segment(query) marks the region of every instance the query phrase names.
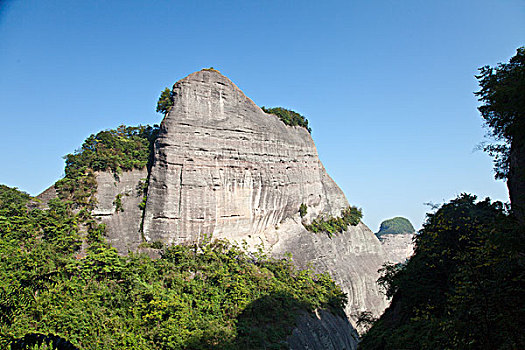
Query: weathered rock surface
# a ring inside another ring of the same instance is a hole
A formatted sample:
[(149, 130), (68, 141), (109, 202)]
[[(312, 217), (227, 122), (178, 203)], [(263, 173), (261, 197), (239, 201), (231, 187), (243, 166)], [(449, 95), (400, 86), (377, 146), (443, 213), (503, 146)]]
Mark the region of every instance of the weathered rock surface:
[(204, 234), (213, 234), (213, 237), (234, 239), (261, 233), (297, 213), (301, 203), (308, 204), (309, 214), (328, 213), (338, 214), (341, 208), (348, 205), (344, 195), (327, 174), (318, 158), (315, 146), (308, 132), (302, 127), (287, 127), (276, 117), (265, 113), (248, 98), (228, 79), (217, 72), (204, 70), (194, 73), (174, 85), (174, 106), (161, 124), (161, 131), (156, 143), (154, 162), (150, 178), (144, 224), (144, 234), (149, 241), (161, 240), (167, 243), (185, 243), (199, 241)]
[(352, 328), (347, 319), (333, 314), (325, 310), (318, 310), (314, 315), (304, 312), (297, 321), (297, 327), (293, 330), (292, 334), (287, 340), (291, 350), (317, 349), (330, 350), (355, 350), (357, 346), (358, 335)]
[(354, 320), (357, 312), (367, 310), (377, 315), (386, 307), (386, 301), (376, 286), (377, 272), (384, 260), (380, 242), (364, 224), (348, 228), (347, 232), (331, 238), (324, 234), (314, 234), (306, 231), (301, 223), (298, 210), (302, 202), (308, 205), (308, 212), (304, 220), (308, 221), (320, 215), (338, 215), (348, 203), (342, 191), (328, 175), (319, 159), (312, 137), (304, 128), (287, 126), (276, 117), (265, 113), (240, 91), (229, 79), (214, 71), (199, 71), (174, 84), (174, 106), (162, 122), (160, 135), (156, 142), (154, 162), (149, 179), (148, 198), (144, 218), (144, 236), (149, 241), (162, 241), (169, 244), (198, 242), (205, 235), (239, 241), (246, 240), (251, 246), (262, 244), (276, 256), (291, 252), (298, 265), (304, 267), (311, 265), (317, 272), (329, 272), (349, 295), (348, 313)]
[[(251, 248), (261, 245), (274, 256), (283, 256), (290, 252), (299, 267), (311, 267), (317, 272), (328, 272), (348, 295), (348, 304), (345, 311), (353, 326), (359, 312), (369, 311), (378, 316), (386, 307), (388, 303), (377, 287), (378, 270), (390, 257), (379, 240), (366, 225), (349, 226), (345, 232), (331, 237), (322, 233), (313, 234), (305, 229), (301, 221), (308, 222), (320, 215), (336, 216), (349, 204), (342, 191), (328, 175), (319, 158), (311, 136), (305, 128), (287, 126), (275, 116), (266, 114), (237, 88), (230, 80), (215, 71), (204, 70), (192, 74), (173, 85), (174, 106), (162, 122), (160, 133), (155, 145), (153, 166), (149, 175), (146, 169), (123, 172), (116, 181), (113, 174), (104, 172), (97, 173), (97, 207), (92, 213), (107, 225), (108, 241), (123, 254), (136, 249), (144, 239), (150, 242), (159, 241), (169, 244), (193, 243), (201, 241), (205, 236), (239, 242), (246, 241)], [(356, 349), (355, 331), (351, 327), (343, 334), (345, 319), (321, 311), (316, 319), (306, 315), (290, 339), (291, 348), (332, 349)], [(140, 181), (148, 176), (149, 183), (145, 211), (138, 209), (144, 195), (136, 189)], [(298, 211), (302, 202), (308, 206), (307, 215), (302, 219)], [(115, 199), (120, 193), (123, 211), (116, 211)]]
[(385, 254), (384, 256), (385, 262), (396, 263), (402, 263), (412, 256), (414, 251), (414, 244), (413, 240), (415, 235), (414, 233), (405, 233), (403, 234), (386, 234), (381, 236), (380, 239)]
[[(117, 176), (110, 172), (100, 172), (96, 173), (97, 185), (97, 190), (96, 195), (97, 205), (92, 215), (106, 225), (106, 240), (122, 254), (126, 254), (130, 251), (136, 251), (139, 244), (143, 241), (141, 230), (142, 217), (143, 213), (139, 206), (143, 199), (143, 193), (140, 184), (147, 179), (148, 173), (146, 169), (139, 170), (135, 170), (123, 172)], [(118, 195), (120, 195), (122, 206), (121, 210), (117, 210), (116, 200)]]
[(379, 276), (378, 272), (385, 260), (385, 254), (379, 241), (367, 226), (360, 222), (357, 226), (351, 226), (343, 233), (334, 235), (331, 239), (327, 234), (312, 233), (306, 230), (300, 223), (297, 218), (286, 220), (274, 234), (276, 242), (271, 246), (271, 251), (278, 256), (282, 256), (288, 252), (292, 253), (294, 262), (299, 266), (304, 267), (311, 266), (317, 273), (328, 272), (348, 296), (348, 302), (345, 311), (354, 326), (360, 312), (369, 311), (378, 317), (388, 305), (387, 301), (379, 289), (376, 282)]
[(43, 206), (46, 207), (47, 207), (47, 205), (48, 201), (54, 198), (57, 198), (57, 193), (55, 188), (54, 185), (53, 185), (44, 190), (43, 192), (36, 196), (37, 199), (41, 201)]

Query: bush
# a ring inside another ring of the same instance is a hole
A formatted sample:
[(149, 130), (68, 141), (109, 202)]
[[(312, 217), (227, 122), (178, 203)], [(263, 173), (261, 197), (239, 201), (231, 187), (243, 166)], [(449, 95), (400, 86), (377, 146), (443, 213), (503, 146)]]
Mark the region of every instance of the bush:
[(299, 210), (300, 216), (301, 218), (305, 216), (307, 213), (307, 205), (303, 203), (300, 206)]
[(312, 130), (308, 126), (308, 121), (305, 117), (294, 111), (286, 109), (281, 107), (267, 108), (263, 106), (261, 108), (264, 112), (268, 114), (272, 114), (276, 116), (287, 125), (292, 126), (300, 126), (305, 128), (310, 134)]
[(95, 171), (113, 171), (117, 177), (122, 170), (140, 169), (151, 166), (153, 158), (153, 145), (159, 131), (159, 125), (130, 127), (122, 125), (116, 129), (102, 131), (87, 138), (80, 149), (74, 153), (66, 155), (65, 177), (56, 183), (55, 187), (60, 198), (69, 201), (74, 208), (84, 208), (93, 209), (96, 203), (94, 196), (96, 189)]
[(313, 220), (310, 225), (304, 225), (307, 230), (314, 233), (321, 232), (326, 232), (330, 238), (334, 233), (341, 233), (345, 231), (349, 225), (355, 226), (359, 223), (362, 217), (362, 210), (354, 206), (349, 206), (341, 211), (341, 217), (319, 217)]

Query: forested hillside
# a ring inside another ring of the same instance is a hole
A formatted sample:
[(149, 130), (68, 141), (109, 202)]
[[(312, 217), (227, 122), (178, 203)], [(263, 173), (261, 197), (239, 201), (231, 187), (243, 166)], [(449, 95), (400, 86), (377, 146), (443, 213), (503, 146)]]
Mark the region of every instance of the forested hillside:
[(36, 199), (14, 188), (0, 185), (0, 348), (35, 342), (39, 340), (68, 342), (78, 349), (271, 349), (287, 348), (286, 339), (291, 333), (299, 314), (324, 308), (342, 316), (347, 297), (327, 274), (315, 274), (310, 270), (297, 270), (288, 259), (280, 260), (268, 257), (262, 252), (250, 254), (225, 242), (210, 241), (197, 245), (164, 247), (160, 242), (153, 244), (161, 258), (153, 260), (145, 254), (132, 253), (124, 257), (104, 242), (104, 227), (91, 217), (90, 210), (94, 204), (94, 170), (111, 170), (116, 176), (123, 170), (147, 166), (152, 142), (157, 129), (149, 127), (121, 127), (116, 130), (108, 130), (89, 137), (79, 151), (66, 157), (66, 176), (56, 184), (60, 198), (51, 199), (45, 207)]

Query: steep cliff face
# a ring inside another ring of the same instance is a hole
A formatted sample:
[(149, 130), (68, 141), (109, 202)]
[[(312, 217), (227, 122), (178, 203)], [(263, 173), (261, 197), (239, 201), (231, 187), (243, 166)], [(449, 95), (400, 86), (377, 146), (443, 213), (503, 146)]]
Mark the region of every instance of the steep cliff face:
[[(363, 311), (369, 311), (376, 315), (380, 315), (387, 306), (387, 301), (379, 289), (376, 282), (379, 276), (378, 272), (385, 260), (385, 254), (379, 241), (367, 226), (360, 222), (357, 226), (351, 226), (343, 233), (337, 234), (330, 238), (327, 234), (307, 232), (297, 218), (285, 220), (277, 231), (260, 238), (267, 241), (266, 246), (270, 245), (273, 253), (280, 256), (290, 252), (296, 264), (302, 267), (312, 266), (319, 273), (328, 272), (348, 296), (348, 302), (345, 311), (349, 319), (354, 326), (359, 313)], [(274, 235), (273, 239), (275, 243), (271, 246), (270, 235)]]
[(413, 240), (416, 233), (405, 233), (401, 234), (386, 234), (381, 236), (380, 239), (385, 253), (384, 257), (385, 261), (392, 263), (403, 263), (413, 255), (414, 249), (414, 245)]
[(204, 70), (192, 74), (174, 85), (174, 106), (161, 123), (161, 131), (155, 146), (155, 157), (149, 180), (148, 195), (143, 225), (145, 238), (149, 241), (162, 241), (169, 244), (198, 242), (206, 235), (240, 242), (245, 239), (252, 247), (261, 244), (277, 256), (291, 252), (297, 264), (303, 267), (310, 265), (319, 272), (329, 272), (349, 295), (347, 313), (353, 321), (358, 312), (368, 310), (378, 315), (386, 306), (386, 302), (376, 285), (377, 271), (385, 260), (380, 242), (364, 224), (349, 228), (346, 232), (331, 238), (324, 234), (314, 234), (305, 230), (298, 212), (301, 203), (308, 205), (308, 213), (302, 220), (309, 221), (319, 215), (337, 215), (349, 204), (342, 191), (328, 175), (319, 159), (313, 140), (305, 128), (287, 126), (275, 116), (266, 114), (248, 98), (228, 79), (217, 72)]
[(217, 72), (204, 70), (192, 74), (174, 85), (174, 106), (161, 124), (161, 132), (156, 143), (154, 162), (149, 181), (148, 198), (144, 220), (144, 234), (147, 240), (178, 244), (199, 241), (205, 233), (217, 238), (241, 239), (249, 235), (259, 234), (277, 225), (284, 219), (296, 214), (301, 203), (308, 204), (310, 216), (319, 213), (336, 213), (348, 203), (342, 192), (328, 176), (318, 158), (314, 143), (305, 128), (285, 126), (277, 117), (266, 114), (248, 98), (228, 79)]
[[(348, 227), (345, 232), (330, 237), (324, 233), (311, 233), (302, 226), (320, 215), (337, 216), (349, 204), (342, 191), (328, 175), (319, 158), (313, 141), (307, 130), (301, 127), (286, 126), (278, 117), (265, 113), (247, 97), (228, 79), (216, 71), (204, 70), (192, 74), (176, 83), (173, 88), (173, 107), (162, 122), (159, 136), (155, 144), (153, 165), (149, 173), (144, 169), (121, 173), (117, 178), (110, 172), (97, 172), (97, 206), (92, 214), (107, 225), (107, 240), (123, 254), (136, 249), (143, 240), (171, 244), (187, 244), (201, 241), (205, 237), (248, 243), (252, 249), (261, 246), (273, 255), (279, 257), (291, 253), (296, 264), (301, 267), (311, 267), (318, 272), (328, 272), (348, 295), (347, 316), (354, 326), (359, 311), (369, 311), (378, 316), (386, 307), (388, 303), (377, 287), (378, 270), (388, 258), (379, 239), (363, 223)], [(298, 324), (296, 335), (309, 332), (308, 327), (330, 330), (335, 321), (343, 330), (344, 319), (325, 315)], [(289, 344), (324, 343), (326, 338), (293, 337)], [(137, 189), (145, 178), (149, 181), (145, 211), (139, 208), (144, 195)], [(343, 341), (345, 348), (355, 348), (355, 339), (349, 343), (336, 337), (329, 342)], [(303, 203), (307, 205), (307, 215), (301, 218), (298, 209)], [(346, 332), (355, 336), (355, 331), (349, 325)], [(121, 205), (117, 205), (116, 197), (120, 198)], [(316, 344), (309, 348), (319, 348)]]
[[(147, 169), (127, 171), (118, 175), (108, 172), (100, 172), (96, 173), (97, 185), (96, 195), (97, 205), (92, 215), (106, 225), (106, 240), (121, 253), (125, 255), (129, 251), (136, 251), (139, 245), (143, 241), (141, 232), (142, 214), (143, 212), (139, 206), (143, 199), (142, 183), (146, 182), (148, 175)], [(122, 204), (116, 204), (118, 200)]]
[(287, 340), (291, 350), (317, 349), (330, 350), (355, 350), (357, 346), (358, 335), (351, 327), (348, 321), (342, 317), (337, 316), (325, 310), (317, 310), (314, 314), (304, 313), (297, 319), (297, 327), (293, 330), (292, 334)]

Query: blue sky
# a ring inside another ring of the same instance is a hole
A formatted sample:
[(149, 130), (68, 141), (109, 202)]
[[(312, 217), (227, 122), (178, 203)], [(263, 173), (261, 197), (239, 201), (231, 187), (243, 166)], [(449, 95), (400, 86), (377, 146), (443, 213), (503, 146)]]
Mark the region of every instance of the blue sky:
[(491, 158), (475, 149), (485, 135), (473, 92), (479, 89), (475, 77), (478, 67), (507, 61), (525, 41), (525, 1), (494, 1), (202, 1), (132, 1), (0, 0), (0, 116), (2, 123), (0, 142), (0, 182), (36, 195), (63, 175), (63, 156), (77, 149), (91, 133), (123, 124), (130, 125), (160, 123), (162, 115), (155, 113), (155, 104), (161, 90), (194, 71), (213, 66), (232, 80), (258, 105), (289, 107), (309, 118), (320, 157), (328, 171), (345, 193), (350, 203), (363, 208), (365, 222), (375, 232), (383, 219), (405, 215), (419, 228), (429, 208), (425, 202), (442, 203), (465, 191), (507, 202), (508, 196), (504, 182), (493, 180)]

